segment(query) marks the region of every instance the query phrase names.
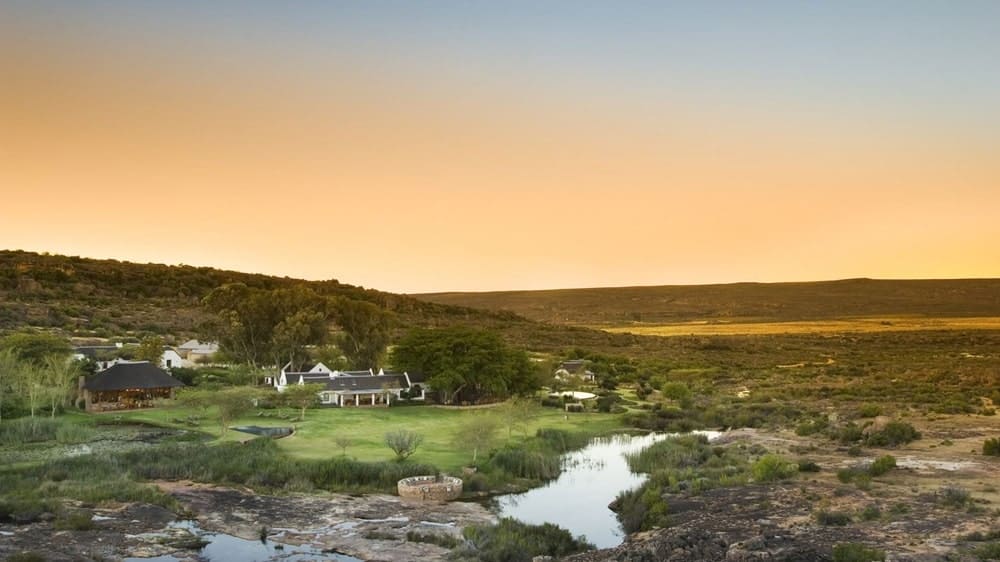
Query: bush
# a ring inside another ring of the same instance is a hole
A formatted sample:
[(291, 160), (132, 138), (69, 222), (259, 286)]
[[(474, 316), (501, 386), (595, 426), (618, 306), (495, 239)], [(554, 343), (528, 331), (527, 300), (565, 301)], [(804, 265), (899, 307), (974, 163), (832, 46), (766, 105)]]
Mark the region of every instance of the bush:
[(797, 463), (799, 472), (820, 472), (821, 470), (820, 466), (816, 462), (806, 459), (800, 459)]
[(896, 467), (896, 459), (890, 455), (885, 455), (875, 460), (868, 469), (868, 473), (872, 476), (880, 476), (885, 474)]
[(81, 531), (93, 529), (95, 525), (90, 513), (82, 512), (74, 512), (62, 516), (56, 519), (54, 523), (54, 527), (59, 530), (68, 530)]
[(878, 520), (881, 516), (881, 509), (876, 505), (869, 505), (864, 508), (859, 514), (859, 518), (863, 521), (871, 521)]
[(960, 508), (964, 507), (971, 501), (971, 497), (968, 491), (963, 487), (955, 485), (947, 485), (938, 490), (936, 494), (938, 503), (953, 508)]
[(407, 532), (406, 539), (411, 542), (433, 544), (448, 549), (455, 549), (461, 542), (459, 539), (451, 535), (435, 533), (422, 533), (412, 530)]
[(868, 434), (865, 438), (865, 444), (871, 446), (893, 447), (911, 442), (920, 438), (920, 433), (909, 423), (898, 421), (892, 421), (879, 431), (874, 431)]
[(882, 414), (882, 409), (880, 405), (874, 404), (864, 404), (859, 408), (858, 413), (859, 416), (865, 418), (873, 418), (878, 416)]
[(396, 460), (401, 462), (416, 452), (417, 449), (423, 440), (423, 435), (407, 430), (400, 429), (391, 432), (387, 432), (384, 436), (384, 442), (396, 455)]
[(989, 456), (1000, 456), (1000, 439), (996, 438), (992, 438), (985, 440), (982, 449), (983, 454)]
[(879, 549), (868, 547), (862, 544), (854, 543), (837, 544), (833, 549), (833, 562), (881, 562), (885, 560), (886, 556), (885, 552)]
[(530, 562), (534, 556), (562, 557), (592, 549), (593, 546), (582, 539), (574, 538), (568, 531), (552, 524), (532, 525), (508, 518), (502, 518), (497, 525), (477, 526), (466, 527), (463, 531), (463, 535), (470, 543), (476, 559), (485, 562)]
[(979, 546), (974, 551), (975, 555), (984, 560), (1000, 560), (1000, 542), (994, 542)]
[(849, 513), (843, 512), (822, 510), (815, 512), (814, 516), (818, 524), (826, 526), (845, 526), (852, 522), (852, 518)]
[(762, 457), (752, 465), (751, 472), (755, 481), (760, 482), (771, 482), (786, 479), (795, 475), (798, 470), (797, 464), (786, 460), (777, 455), (771, 454), (767, 454)]
[(668, 502), (663, 498), (664, 490), (656, 484), (648, 484), (635, 489), (621, 492), (613, 503), (612, 508), (626, 533), (632, 533), (657, 527), (665, 527), (669, 525), (668, 512)]

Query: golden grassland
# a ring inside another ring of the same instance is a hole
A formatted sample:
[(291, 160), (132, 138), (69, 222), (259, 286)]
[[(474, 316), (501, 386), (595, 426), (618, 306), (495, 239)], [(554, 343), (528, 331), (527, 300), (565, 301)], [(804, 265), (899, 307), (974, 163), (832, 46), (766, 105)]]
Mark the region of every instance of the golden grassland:
[(629, 333), (637, 335), (666, 337), (675, 336), (769, 335), (780, 334), (838, 334), (861, 333), (954, 330), (1000, 330), (1000, 317), (989, 316), (985, 317), (962, 317), (942, 318), (908, 317), (853, 318), (776, 322), (731, 322), (719, 320), (658, 324), (648, 324), (636, 323), (612, 326), (587, 326), (613, 333)]

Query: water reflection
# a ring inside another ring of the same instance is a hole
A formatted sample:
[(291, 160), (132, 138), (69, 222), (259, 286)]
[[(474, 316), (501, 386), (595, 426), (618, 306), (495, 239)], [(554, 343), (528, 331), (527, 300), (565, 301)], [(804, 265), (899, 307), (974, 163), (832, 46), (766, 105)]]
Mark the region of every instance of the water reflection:
[[(647, 475), (632, 473), (624, 456), (641, 450), (672, 434), (651, 434), (639, 436), (619, 435), (594, 439), (585, 449), (563, 455), (563, 472), (557, 479), (544, 486), (524, 493), (506, 495), (495, 498), (496, 509), (499, 515), (535, 524), (548, 522), (558, 524), (576, 536), (583, 535), (599, 548), (613, 547), (621, 543), (625, 535), (613, 512), (607, 507), (621, 491), (637, 487), (645, 481)], [(702, 431), (711, 441), (722, 433), (710, 431)]]
[[(208, 543), (198, 553), (198, 559), (213, 562), (254, 562), (279, 561), (299, 562), (319, 560), (345, 562), (361, 562), (360, 559), (339, 553), (327, 552), (309, 545), (287, 545), (269, 540), (265, 543), (258, 540), (249, 540), (222, 533), (204, 532), (194, 521), (180, 521), (170, 524), (171, 528), (182, 528)], [(150, 558), (125, 558), (125, 562), (178, 562), (188, 558), (181, 559), (169, 555)]]

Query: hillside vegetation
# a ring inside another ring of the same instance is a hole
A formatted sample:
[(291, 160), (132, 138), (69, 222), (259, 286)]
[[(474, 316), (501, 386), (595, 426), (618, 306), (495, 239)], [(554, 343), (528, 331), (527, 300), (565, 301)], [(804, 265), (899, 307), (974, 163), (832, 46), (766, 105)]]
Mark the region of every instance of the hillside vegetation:
[(322, 296), (336, 296), (371, 302), (397, 315), (401, 324), (422, 326), (461, 323), (488, 325), (495, 323), (526, 322), (510, 314), (472, 310), (462, 307), (429, 303), (409, 297), (341, 283), (336, 280), (311, 281), (181, 265), (143, 264), (16, 251), (0, 250), (0, 330), (30, 326), (63, 330), (69, 335), (115, 336), (149, 333), (194, 336), (206, 315), (200, 302), (212, 289), (228, 283), (242, 283), (252, 288), (268, 290), (296, 286), (306, 286)]
[(619, 326), (631, 324), (664, 324), (713, 321), (740, 322), (782, 322), (864, 317), (985, 317), (1000, 316), (1000, 279), (926, 280), (892, 280), (851, 279), (836, 281), (791, 283), (744, 283), (713, 285), (633, 287), (469, 293), (456, 292), (413, 295), (426, 302), (496, 311), (508, 311), (536, 321), (588, 326)]

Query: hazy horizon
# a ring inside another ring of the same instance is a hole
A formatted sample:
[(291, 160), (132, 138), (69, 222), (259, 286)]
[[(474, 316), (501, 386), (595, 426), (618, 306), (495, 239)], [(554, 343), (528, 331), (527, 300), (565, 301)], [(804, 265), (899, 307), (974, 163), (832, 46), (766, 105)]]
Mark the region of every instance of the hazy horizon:
[(1000, 72), (998, 68), (1000, 4), (981, 0), (948, 5), (929, 1), (704, 3), (367, 2), (354, 4), (243, 2), (14, 1), (0, 4), (0, 190), (0, 245), (34, 251), (145, 262), (197, 265), (310, 279), (329, 279), (403, 293), (801, 281), (863, 277), (897, 279), (1000, 277)]

